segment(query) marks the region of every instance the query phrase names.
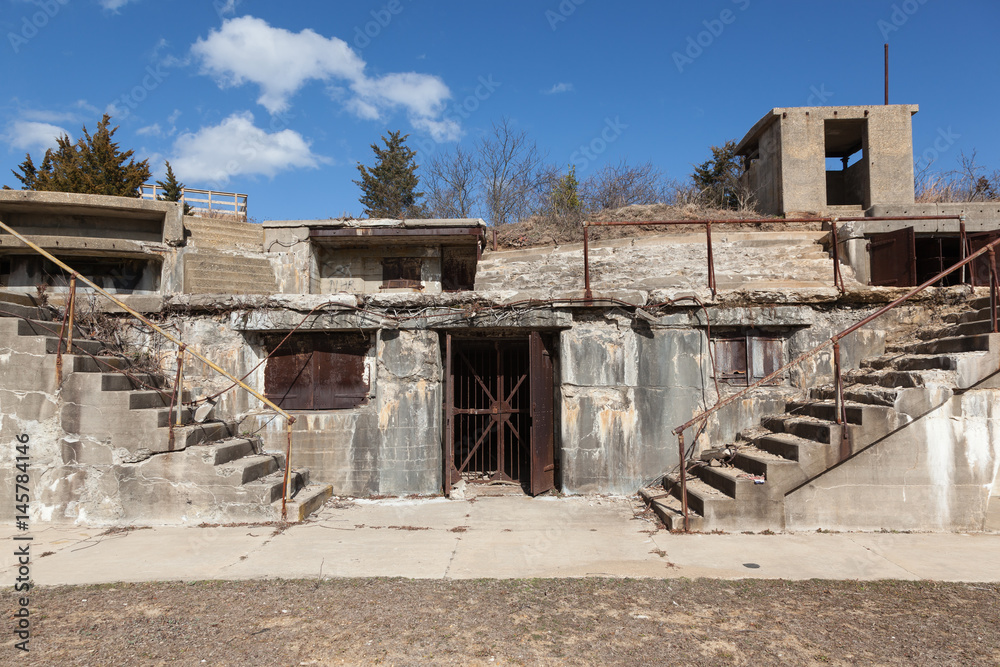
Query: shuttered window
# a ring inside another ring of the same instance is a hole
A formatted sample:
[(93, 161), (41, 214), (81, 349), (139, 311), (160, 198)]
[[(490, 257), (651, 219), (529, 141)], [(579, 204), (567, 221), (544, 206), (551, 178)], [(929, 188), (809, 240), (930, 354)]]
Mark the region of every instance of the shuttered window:
[[(715, 358), (716, 377), (721, 381), (731, 384), (744, 386), (758, 382), (777, 370), (783, 365), (783, 338), (763, 336), (757, 332), (751, 331), (740, 335), (724, 335), (713, 340), (713, 350)], [(769, 384), (780, 384), (781, 376), (772, 380)]]
[[(364, 334), (321, 333), (296, 335), (283, 344), (268, 360), (265, 366), (265, 396), (285, 410), (321, 410), (354, 408), (367, 403), (370, 388), (365, 368), (365, 361), (370, 345), (369, 336)], [(269, 351), (282, 340), (279, 336), (266, 342)]]

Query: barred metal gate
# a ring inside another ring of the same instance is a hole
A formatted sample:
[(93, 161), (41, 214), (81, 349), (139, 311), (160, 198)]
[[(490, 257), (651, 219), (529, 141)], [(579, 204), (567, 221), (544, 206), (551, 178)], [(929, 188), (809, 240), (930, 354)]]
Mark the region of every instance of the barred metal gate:
[(448, 334), (446, 344), (446, 393), (445, 478), (446, 490), (462, 478), (472, 482), (506, 481), (520, 483), (529, 493), (536, 494), (552, 488), (554, 483), (553, 385), (551, 352), (539, 334), (533, 332), (529, 339), (488, 339), (454, 340)]

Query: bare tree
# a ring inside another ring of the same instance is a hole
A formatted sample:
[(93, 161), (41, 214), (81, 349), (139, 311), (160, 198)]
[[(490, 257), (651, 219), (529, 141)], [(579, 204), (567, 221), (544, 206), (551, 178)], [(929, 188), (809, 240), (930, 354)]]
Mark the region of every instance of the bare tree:
[(975, 202), (994, 201), (1000, 199), (1000, 171), (996, 170), (990, 174), (977, 161), (977, 153), (974, 149), (968, 157), (964, 152), (959, 153), (957, 169), (941, 173), (929, 172), (930, 163), (918, 170), (915, 175), (916, 200), (920, 202), (934, 203), (939, 202)]
[(458, 145), (454, 151), (434, 156), (428, 166), (424, 180), (427, 200), (425, 205), (430, 216), (443, 218), (468, 218), (473, 216), (476, 209), (479, 184), (479, 170), (478, 159), (474, 154)]
[(607, 164), (587, 179), (582, 186), (582, 199), (586, 210), (597, 211), (607, 209), (614, 209), (635, 204), (651, 204), (664, 200), (663, 175), (650, 161), (634, 166), (630, 165), (623, 159), (617, 164)]
[(493, 225), (501, 225), (525, 218), (537, 208), (540, 182), (544, 175), (543, 165), (544, 159), (535, 142), (529, 139), (525, 131), (516, 131), (510, 120), (505, 117), (493, 124), (491, 133), (477, 141), (478, 159), (478, 174), (481, 181), (483, 205), (484, 211)]

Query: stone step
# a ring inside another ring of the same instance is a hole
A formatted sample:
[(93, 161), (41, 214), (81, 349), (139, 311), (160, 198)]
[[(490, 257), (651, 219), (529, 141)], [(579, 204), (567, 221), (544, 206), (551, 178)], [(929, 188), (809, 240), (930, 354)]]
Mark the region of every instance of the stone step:
[[(81, 352), (98, 355), (105, 349), (104, 344), (98, 341), (92, 340), (74, 338), (73, 343), (72, 351), (75, 355)], [(67, 340), (63, 340), (61, 346), (58, 336), (53, 337), (44, 336), (46, 354), (56, 354), (60, 347), (65, 354), (70, 351), (67, 346)]]
[[(332, 485), (310, 484), (297, 491), (293, 498), (286, 502), (286, 520), (290, 523), (298, 523), (303, 521), (310, 515), (322, 507), (332, 495)], [(271, 504), (280, 517), (281, 511), (281, 503), (280, 499)]]
[[(280, 504), (284, 479), (284, 470), (280, 463), (278, 469), (270, 474), (252, 482), (246, 486), (253, 491), (255, 497), (259, 497), (263, 503), (272, 505), (278, 503), (278, 517), (280, 517)], [(289, 486), (293, 495), (300, 489), (306, 487), (309, 483), (309, 472), (306, 468), (301, 470), (293, 470), (289, 472)]]
[[(786, 414), (793, 416), (810, 416), (824, 421), (833, 422), (837, 420), (837, 407), (834, 400), (803, 401), (793, 400), (786, 403)], [(885, 408), (863, 403), (857, 403), (845, 400), (845, 409), (848, 423), (857, 424), (862, 424), (866, 414), (874, 410), (884, 411)]]
[(919, 371), (871, 370), (860, 369), (848, 371), (844, 374), (845, 382), (852, 384), (869, 385), (885, 388), (893, 388), (900, 389), (918, 387), (922, 387), (933, 381), (947, 382), (950, 376), (948, 371), (937, 371), (933, 370)]
[(7, 300), (3, 297), (6, 295), (0, 292), (0, 317), (9, 317), (26, 318), (41, 321), (52, 321), (52, 314), (48, 308), (33, 305), (29, 299), (26, 303), (13, 300)]

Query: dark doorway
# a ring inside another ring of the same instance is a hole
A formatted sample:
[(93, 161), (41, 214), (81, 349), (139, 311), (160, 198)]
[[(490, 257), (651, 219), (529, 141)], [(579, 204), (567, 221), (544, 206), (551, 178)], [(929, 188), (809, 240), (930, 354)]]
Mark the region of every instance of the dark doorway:
[(446, 336), (445, 454), (445, 490), (450, 491), (452, 485), (462, 479), (470, 483), (512, 482), (520, 485), (525, 492), (536, 495), (554, 487), (553, 363), (550, 343), (534, 331), (528, 338), (495, 338), (463, 339)]

